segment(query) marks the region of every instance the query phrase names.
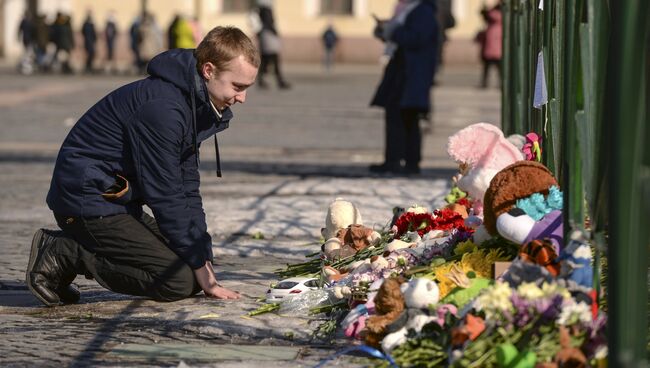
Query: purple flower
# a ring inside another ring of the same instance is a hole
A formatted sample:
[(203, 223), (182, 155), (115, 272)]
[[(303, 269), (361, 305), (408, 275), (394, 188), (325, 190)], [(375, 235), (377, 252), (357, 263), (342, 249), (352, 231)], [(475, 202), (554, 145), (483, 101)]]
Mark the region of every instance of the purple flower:
[(542, 320), (547, 321), (554, 321), (557, 317), (559, 315), (563, 299), (561, 295), (557, 294), (549, 298), (540, 298), (534, 301), (533, 303), (537, 312), (541, 315)]
[(533, 316), (531, 312), (531, 305), (529, 301), (523, 298), (516, 293), (512, 293), (511, 299), (513, 306), (515, 310), (514, 321), (518, 327), (522, 327), (526, 325), (531, 321)]

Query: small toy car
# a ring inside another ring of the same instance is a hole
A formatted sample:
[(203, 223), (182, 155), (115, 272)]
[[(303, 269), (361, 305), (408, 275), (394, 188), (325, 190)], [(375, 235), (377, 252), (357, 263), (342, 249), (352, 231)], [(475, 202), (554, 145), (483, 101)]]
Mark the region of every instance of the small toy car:
[(319, 281), (317, 278), (309, 277), (293, 277), (281, 281), (276, 284), (271, 286), (272, 287), (266, 291), (266, 302), (279, 302), (285, 298), (310, 290), (319, 288)]

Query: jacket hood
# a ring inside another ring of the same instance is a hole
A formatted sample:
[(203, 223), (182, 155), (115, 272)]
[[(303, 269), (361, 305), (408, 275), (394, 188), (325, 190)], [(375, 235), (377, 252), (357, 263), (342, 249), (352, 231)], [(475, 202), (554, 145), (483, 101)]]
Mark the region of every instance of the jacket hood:
[[(152, 77), (161, 79), (171, 83), (188, 96), (192, 112), (193, 148), (196, 153), (197, 166), (199, 161), (198, 148), (198, 143), (211, 135), (215, 134), (215, 151), (217, 167), (217, 176), (221, 177), (220, 158), (216, 133), (227, 128), (230, 120), (233, 116), (229, 107), (223, 111), (220, 119), (209, 102), (207, 87), (196, 69), (196, 60), (193, 49), (172, 49), (156, 56), (148, 64), (147, 71)], [(197, 122), (197, 110), (207, 111), (209, 118)]]
[(207, 92), (196, 68), (196, 60), (194, 56), (194, 50), (190, 49), (173, 49), (164, 52), (154, 57), (148, 64), (147, 71), (151, 76), (160, 78), (173, 84), (185, 93), (189, 95), (194, 90), (195, 95), (203, 102), (207, 102)]

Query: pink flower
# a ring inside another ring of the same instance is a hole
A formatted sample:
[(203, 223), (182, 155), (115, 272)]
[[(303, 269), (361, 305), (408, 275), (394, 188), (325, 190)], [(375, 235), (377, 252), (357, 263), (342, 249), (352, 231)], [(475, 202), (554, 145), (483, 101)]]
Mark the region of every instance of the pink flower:
[(541, 162), (541, 137), (534, 133), (535, 132), (531, 132), (526, 135), (526, 142), (523, 147), (522, 150), (526, 157), (526, 160), (532, 161), (536, 161)]

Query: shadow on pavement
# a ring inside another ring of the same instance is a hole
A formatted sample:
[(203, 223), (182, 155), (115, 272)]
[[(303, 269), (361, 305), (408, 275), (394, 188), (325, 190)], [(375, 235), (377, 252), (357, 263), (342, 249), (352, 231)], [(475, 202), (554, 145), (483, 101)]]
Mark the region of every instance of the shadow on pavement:
[[(229, 172), (237, 172), (261, 175), (279, 175), (309, 177), (383, 178), (394, 177), (428, 178), (433, 179), (448, 179), (457, 173), (458, 169), (442, 168), (423, 168), (419, 175), (379, 174), (370, 173), (366, 164), (348, 165), (339, 165), (328, 163), (313, 163), (297, 162), (293, 163), (279, 162), (275, 163), (246, 161), (228, 161), (221, 164), (225, 175)], [(54, 155), (37, 154), (1, 153), (0, 158), (0, 163), (40, 164), (47, 163), (55, 163), (56, 159)], [(216, 169), (216, 162), (210, 161), (202, 161), (200, 169), (209, 175), (214, 174)]]

